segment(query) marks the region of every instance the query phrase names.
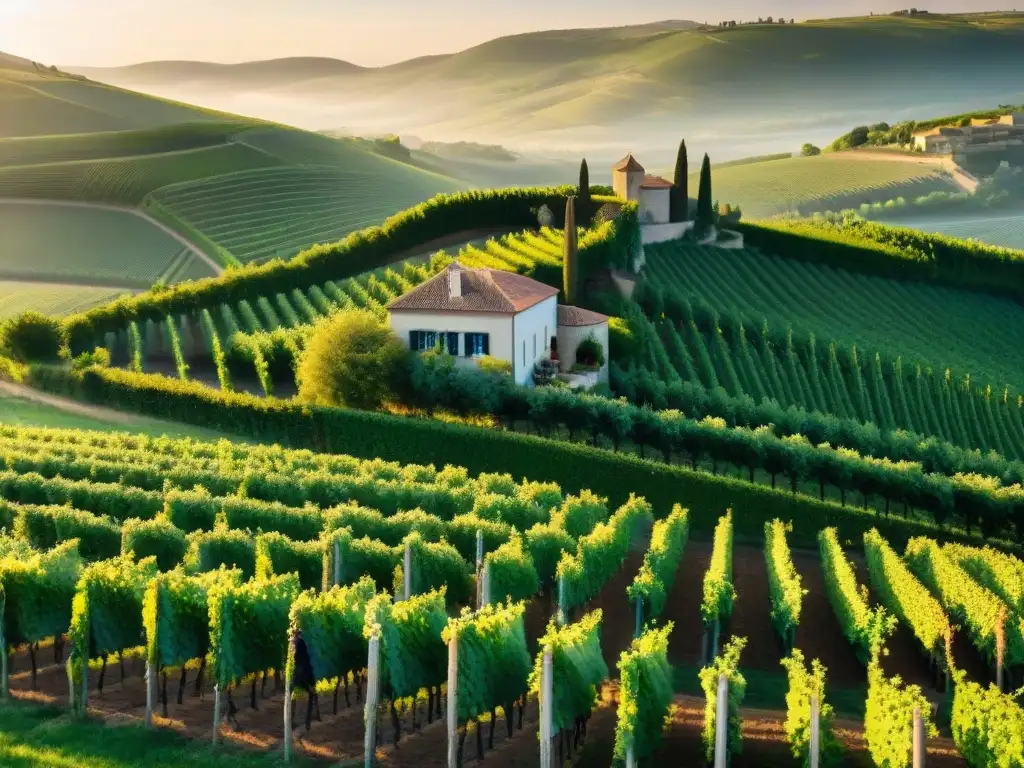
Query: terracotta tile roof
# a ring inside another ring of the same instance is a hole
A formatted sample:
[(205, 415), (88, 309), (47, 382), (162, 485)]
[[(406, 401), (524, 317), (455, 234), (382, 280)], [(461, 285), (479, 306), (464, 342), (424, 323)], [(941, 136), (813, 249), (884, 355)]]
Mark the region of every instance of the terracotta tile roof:
[[(528, 277), (505, 271), (492, 269), (466, 269), (454, 261), (449, 267), (389, 304), (388, 310), (398, 310), (516, 314), (558, 294), (557, 289)], [(451, 274), (457, 270), (461, 272), (461, 296), (452, 297), (450, 289)]]
[(641, 189), (671, 189), (673, 185), (667, 180), (661, 177), (647, 174), (641, 184)]
[(641, 164), (634, 158), (632, 154), (629, 154), (612, 168), (613, 171), (633, 171), (642, 172), (645, 170)]
[(557, 309), (557, 322), (559, 327), (581, 327), (598, 325), (608, 322), (609, 318), (602, 314), (574, 306), (559, 305)]

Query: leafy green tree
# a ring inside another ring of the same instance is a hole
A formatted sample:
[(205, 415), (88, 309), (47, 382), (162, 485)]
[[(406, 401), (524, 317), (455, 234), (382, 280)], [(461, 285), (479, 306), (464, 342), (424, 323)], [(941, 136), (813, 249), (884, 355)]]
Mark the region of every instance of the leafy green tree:
[(565, 303), (569, 305), (574, 304), (577, 298), (578, 284), (578, 255), (577, 232), (575, 218), (575, 201), (574, 197), (569, 197), (566, 204), (564, 238), (563, 269), (563, 291)]
[(688, 220), (689, 216), (688, 197), (688, 158), (686, 142), (682, 139), (678, 151), (674, 179), (670, 200), (670, 221), (675, 222), (682, 222)]
[(801, 156), (806, 157), (817, 156), (821, 154), (821, 149), (818, 147), (810, 143), (806, 143), (802, 145), (801, 152)]
[(592, 214), (592, 205), (590, 186), (589, 171), (586, 159), (584, 158), (581, 163), (579, 178), (579, 183), (578, 198), (576, 204), (576, 217), (586, 225), (589, 221)]
[(714, 213), (712, 193), (711, 164), (709, 156), (705, 154), (702, 165), (699, 184), (697, 211), (695, 230), (701, 235), (708, 233), (714, 225)]
[(56, 360), (67, 340), (60, 321), (37, 312), (27, 311), (9, 320), (0, 327), (0, 349), (20, 362), (44, 362)]
[(297, 371), (300, 400), (321, 405), (341, 405), (370, 409), (378, 408), (384, 400), (394, 397), (407, 371), (408, 350), (402, 342), (369, 311), (350, 311), (340, 313), (318, 325), (310, 337)]

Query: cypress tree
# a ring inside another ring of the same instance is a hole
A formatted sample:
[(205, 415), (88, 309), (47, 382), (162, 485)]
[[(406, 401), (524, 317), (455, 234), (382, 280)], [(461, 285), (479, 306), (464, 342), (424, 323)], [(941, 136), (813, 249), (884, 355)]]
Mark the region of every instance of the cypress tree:
[(670, 205), (670, 222), (685, 222), (689, 219), (688, 198), (688, 158), (685, 140), (682, 140), (679, 147), (675, 169), (674, 182), (671, 192)]
[(578, 220), (582, 222), (586, 226), (589, 222), (592, 212), (592, 201), (591, 196), (588, 165), (585, 157), (581, 163), (579, 178), (579, 183), (578, 198), (576, 206), (576, 215)]
[(713, 225), (713, 210), (711, 168), (709, 156), (705, 154), (702, 165), (699, 185), (697, 211), (695, 227), (698, 234), (707, 234)]
[(563, 261), (563, 291), (565, 303), (570, 306), (575, 303), (577, 297), (578, 281), (578, 264), (577, 231), (575, 221), (575, 198), (569, 197), (566, 204)]

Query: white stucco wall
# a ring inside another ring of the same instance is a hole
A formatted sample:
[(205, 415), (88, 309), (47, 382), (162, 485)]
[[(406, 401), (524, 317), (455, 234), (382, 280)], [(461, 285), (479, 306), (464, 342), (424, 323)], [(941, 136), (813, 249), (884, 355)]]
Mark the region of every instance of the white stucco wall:
[[(399, 310), (388, 313), (390, 326), (399, 338), (408, 345), (411, 331), (424, 331), (489, 334), (489, 355), (512, 363), (514, 380), (522, 384), (531, 382), (534, 363), (549, 354), (550, 337), (557, 333), (557, 297), (552, 297), (514, 316), (488, 313), (453, 312), (449, 313)], [(465, 340), (464, 334), (459, 336), (459, 359), (463, 360)], [(536, 337), (536, 356), (534, 352), (534, 337)]]
[[(489, 333), (489, 352), (492, 357), (511, 361), (512, 347), (512, 316), (503, 314), (458, 312), (454, 313), (428, 312), (401, 310), (389, 312), (390, 325), (396, 334), (405, 344), (410, 345), (410, 331), (425, 331), (471, 333)], [(465, 340), (464, 336), (459, 337), (459, 356), (463, 355)]]
[(681, 222), (662, 224), (641, 225), (641, 240), (644, 245), (660, 243), (681, 238), (683, 235), (694, 227), (694, 221)]
[(639, 201), (641, 192), (640, 188), (645, 175), (643, 172), (635, 172), (613, 171), (613, 190), (617, 196), (629, 201)]
[(579, 345), (588, 336), (593, 335), (603, 348), (605, 357), (605, 363), (600, 372), (598, 377), (600, 381), (608, 380), (609, 358), (609, 324), (605, 322), (597, 325), (576, 327), (577, 326), (563, 326), (558, 328), (558, 348), (560, 360), (560, 371), (565, 372), (570, 371), (576, 360), (576, 352)]
[(664, 224), (670, 222), (670, 189), (641, 189), (639, 200), (639, 214), (641, 224)]
[(550, 337), (557, 335), (557, 296), (553, 296), (515, 316), (514, 323), (514, 342), (513, 378), (519, 383), (523, 384), (531, 382), (534, 365), (537, 361), (549, 356)]

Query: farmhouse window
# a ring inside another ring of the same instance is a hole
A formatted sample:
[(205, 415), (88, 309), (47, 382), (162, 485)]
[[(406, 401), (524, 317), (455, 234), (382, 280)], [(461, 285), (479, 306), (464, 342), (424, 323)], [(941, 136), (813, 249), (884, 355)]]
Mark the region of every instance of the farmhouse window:
[(549, 339), (548, 332), (548, 326), (545, 325), (544, 329), (545, 349), (546, 351), (550, 348), (548, 340)]
[(459, 333), (455, 332), (446, 332), (448, 333), (441, 334), (445, 352), (450, 355), (457, 356), (459, 352)]
[(489, 334), (483, 333), (467, 333), (465, 336), (465, 355), (468, 357), (475, 357), (489, 354)]
[(436, 348), (438, 343), (438, 333), (434, 331), (415, 330), (410, 332), (410, 348), (416, 351), (424, 351)]

